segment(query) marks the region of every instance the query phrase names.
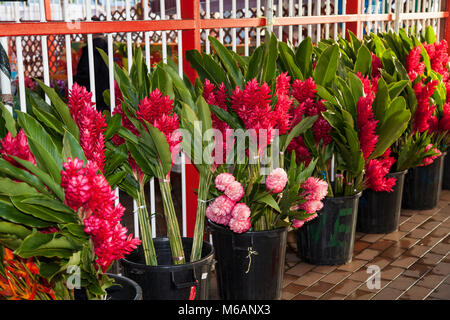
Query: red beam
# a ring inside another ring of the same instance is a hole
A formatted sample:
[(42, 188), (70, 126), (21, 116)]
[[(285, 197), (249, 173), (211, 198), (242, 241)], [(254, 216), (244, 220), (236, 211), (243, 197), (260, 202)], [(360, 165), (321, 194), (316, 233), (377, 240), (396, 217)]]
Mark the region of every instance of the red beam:
[(43, 23), (39, 22), (17, 23), (0, 23), (0, 36), (13, 36), (36, 35), (54, 35), (77, 34), (113, 33), (118, 32), (138, 32), (149, 31), (172, 30), (180, 30), (193, 29), (194, 25), (193, 20), (185, 19), (187, 20), (162, 20), (140, 21), (103, 21), (79, 22), (75, 21), (70, 23), (62, 22), (47, 22)]
[(228, 19), (200, 19), (200, 28), (203, 29), (228, 28), (245, 27), (264, 27), (266, 24), (266, 18), (232, 18)]
[(51, 5), (50, 0), (44, 0), (45, 14), (46, 21), (48, 21), (52, 20), (51, 9)]
[[(362, 38), (362, 34), (361, 15), (361, 6), (362, 0), (347, 0), (346, 13), (349, 14), (354, 15), (356, 16), (356, 20), (347, 24), (346, 27), (347, 32), (349, 31), (353, 32), (360, 40)], [(347, 35), (348, 37), (348, 32)]]
[[(448, 16), (445, 21), (444, 39), (446, 40), (449, 45), (450, 43), (450, 19)], [(447, 12), (446, 11), (447, 15), (449, 10), (450, 12), (450, 0), (447, 0), (445, 9)], [(448, 52), (450, 55), (450, 45), (448, 48)]]
[[(201, 20), (200, 13), (200, 0), (183, 0), (181, 3), (181, 9), (182, 19), (189, 19), (192, 23), (192, 29), (184, 30), (182, 32), (182, 48), (183, 70), (193, 84), (198, 75), (186, 59), (186, 51), (191, 50), (201, 50), (201, 29), (200, 24)], [(199, 175), (194, 165), (189, 163), (185, 165), (186, 183), (186, 219), (187, 237), (193, 237), (195, 227), (197, 204), (197, 197), (195, 190), (199, 185)]]

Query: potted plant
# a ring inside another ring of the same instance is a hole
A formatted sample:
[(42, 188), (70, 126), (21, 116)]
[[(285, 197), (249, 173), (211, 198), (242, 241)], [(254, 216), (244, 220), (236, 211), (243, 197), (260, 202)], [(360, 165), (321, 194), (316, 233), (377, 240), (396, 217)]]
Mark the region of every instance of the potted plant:
[(197, 71), (203, 84), (201, 92), (213, 112), (213, 127), (225, 138), (219, 146), (225, 160), (214, 180), (215, 187), (210, 191), (215, 197), (206, 210), (206, 216), (209, 221), (208, 227), (212, 234), (217, 262), (217, 274), (220, 297), (224, 299), (280, 299), (287, 232), (291, 228), (298, 228), (307, 220), (314, 219), (316, 210), (320, 209), (322, 198), (327, 194), (327, 184), (319, 179), (310, 180), (317, 161), (312, 161), (308, 166), (304, 164), (296, 165), (295, 154), (285, 162), (284, 154), (291, 140), (311, 127), (317, 117), (308, 117), (294, 124), (288, 114), (293, 102), (290, 92), (290, 79), (284, 74), (276, 75), (277, 39), (272, 35), (265, 44), (257, 48), (247, 62), (227, 49), (215, 39), (210, 37), (215, 53), (211, 55), (194, 51), (188, 52), (188, 60)]
[[(142, 285), (144, 299), (207, 299), (209, 295), (209, 282), (213, 256), (212, 246), (203, 240), (203, 230), (197, 229), (194, 238), (181, 237), (180, 231), (171, 193), (170, 172), (180, 150), (182, 138), (179, 117), (175, 111), (175, 103), (179, 104), (179, 99), (175, 99), (174, 92), (185, 88), (174, 84), (170, 74), (173, 70), (171, 66), (158, 65), (149, 73), (141, 51), (136, 49), (130, 73), (116, 65), (114, 66), (117, 85), (117, 99), (116, 108), (113, 112), (119, 130), (112, 138), (112, 142), (116, 147), (123, 148), (129, 156), (129, 161), (122, 164), (115, 170), (125, 172), (126, 177), (117, 185), (136, 200), (139, 219), (139, 225), (142, 237), (142, 246), (137, 252), (122, 260), (121, 264), (124, 274)], [(144, 186), (151, 177), (158, 179), (163, 205), (168, 235), (167, 238), (152, 238), (150, 221), (144, 194)], [(184, 102), (196, 109), (188, 90)], [(195, 251), (195, 255), (190, 256), (191, 251)], [(106, 62), (106, 55), (102, 52)], [(207, 194), (201, 196), (207, 198)]]
[(424, 44), (416, 37), (412, 35), (408, 37), (403, 29), (398, 34), (388, 33), (378, 37), (372, 35), (376, 48), (380, 51), (386, 73), (395, 72), (397, 77), (410, 82), (403, 94), (411, 111), (412, 117), (404, 138), (400, 140), (403, 148), (398, 150), (406, 153), (398, 156), (404, 160), (404, 166), (411, 168), (405, 178), (405, 185), (402, 204), (403, 208), (418, 209), (430, 209), (436, 206), (439, 200), (442, 181), (442, 172), (443, 158), (442, 153), (446, 147), (445, 142), (448, 138), (448, 129), (444, 128), (446, 120), (444, 116), (447, 112), (444, 106), (446, 102), (446, 62), (448, 58), (445, 47), (445, 43), (435, 43), (435, 37), (432, 29), (428, 28), (423, 38)]
[[(127, 229), (119, 223), (124, 210), (120, 203), (115, 204), (115, 196), (104, 174), (104, 152), (103, 137), (106, 125), (105, 120), (92, 106), (89, 93), (75, 84), (69, 98), (68, 106), (60, 99), (54, 90), (37, 81), (52, 101), (51, 106), (38, 97), (30, 98), (28, 106), (30, 114), (17, 111), (17, 122), (2, 106), (2, 117), (7, 132), (3, 131), (0, 150), (0, 203), (2, 207), (0, 215), (2, 264), (0, 268), (1, 296), (14, 299), (72, 299), (82, 297), (88, 299), (140, 299), (140, 287), (124, 277), (107, 273), (112, 263), (132, 251), (141, 242), (127, 234)], [(131, 295), (123, 296), (119, 285), (127, 284)]]

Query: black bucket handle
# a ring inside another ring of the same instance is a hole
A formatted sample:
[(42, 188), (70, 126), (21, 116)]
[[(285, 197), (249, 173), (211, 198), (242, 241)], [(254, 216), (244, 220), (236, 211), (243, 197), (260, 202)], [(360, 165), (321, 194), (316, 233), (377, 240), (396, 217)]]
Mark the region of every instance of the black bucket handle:
[(196, 286), (198, 282), (195, 274), (194, 269), (189, 269), (192, 271), (193, 279), (192, 281), (182, 282), (181, 283), (176, 281), (175, 278), (175, 273), (177, 272), (173, 271), (171, 273), (171, 279), (176, 288), (179, 289), (189, 288), (193, 286)]

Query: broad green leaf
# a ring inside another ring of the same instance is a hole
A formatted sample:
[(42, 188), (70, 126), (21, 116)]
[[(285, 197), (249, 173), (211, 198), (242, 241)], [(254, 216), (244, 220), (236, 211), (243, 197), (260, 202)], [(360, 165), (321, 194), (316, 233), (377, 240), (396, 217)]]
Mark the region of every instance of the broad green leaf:
[(32, 174), (25, 170), (17, 168), (5, 160), (0, 158), (0, 172), (7, 176), (24, 182), (34, 187), (42, 193), (49, 194), (43, 181), (36, 176), (37, 175)]
[(300, 70), (296, 64), (294, 60), (294, 54), (291, 49), (290, 49), (286, 43), (280, 42), (279, 45), (280, 57), (283, 63), (287, 69), (289, 74), (290, 75), (291, 75), (293, 79), (299, 79), (303, 80), (304, 78), (301, 71)]
[(4, 177), (0, 177), (0, 196), (1, 194), (9, 196), (23, 195), (28, 194), (26, 195), (39, 194), (37, 190), (28, 184), (23, 182), (14, 181), (8, 178)]
[(222, 45), (215, 37), (209, 36), (209, 40), (216, 53), (222, 62), (223, 66), (227, 71), (232, 81), (233, 88), (235, 86), (243, 87), (244, 83), (244, 78), (235, 61), (232, 55), (227, 48)]
[(2, 200), (0, 197), (0, 218), (14, 223), (18, 223), (24, 225), (28, 227), (43, 228), (53, 225), (52, 223), (35, 217), (26, 213), (24, 213), (15, 208), (10, 202), (6, 200)]
[(63, 149), (62, 153), (63, 159), (67, 160), (69, 158), (73, 159), (76, 158), (85, 162), (86, 164), (86, 158), (83, 150), (78, 142), (75, 138), (70, 132), (66, 131), (64, 134), (63, 141)]
[[(29, 197), (25, 196), (16, 196), (10, 198), (13, 205), (19, 210), (35, 217), (42, 220), (59, 223), (77, 222), (76, 216), (72, 212), (71, 214), (51, 209), (47, 207), (53, 204), (47, 204), (47, 206), (38, 205), (34, 204), (30, 204), (26, 203), (27, 200), (30, 201)], [(37, 198), (35, 201), (38, 202)]]
[(370, 52), (368, 48), (364, 45), (362, 45), (359, 49), (358, 51), (357, 58), (355, 62), (354, 70), (355, 72), (359, 72), (363, 75), (368, 75), (370, 71), (372, 64), (372, 57)]
[(262, 71), (261, 78), (257, 79), (261, 83), (265, 82), (270, 84), (273, 79), (275, 78), (277, 66), (276, 62), (278, 55), (278, 41), (275, 35), (272, 33), (267, 35), (266, 36), (266, 41), (264, 44), (264, 53), (262, 63)]
[(283, 146), (282, 145), (282, 149), (283, 153), (285, 151), (292, 140), (294, 138), (305, 132), (312, 127), (315, 122), (316, 121), (318, 116), (316, 114), (315, 116), (303, 118), (301, 122), (296, 125), (288, 134)]
[(308, 37), (301, 42), (296, 51), (295, 55), (295, 59), (297, 63), (300, 70), (305, 78), (305, 79), (311, 77), (312, 73), (312, 54), (313, 48), (312, 41), (310, 37)]
[(337, 45), (333, 45), (326, 49), (320, 56), (313, 74), (313, 77), (316, 83), (320, 85), (325, 86), (331, 82), (335, 77), (338, 66), (339, 53), (339, 49)]
[(22, 244), (14, 253), (18, 255), (23, 258), (26, 258), (34, 256), (52, 257), (67, 258), (71, 257), (73, 253), (81, 248), (68, 238), (57, 234), (45, 234), (38, 232), (34, 232), (28, 236), (24, 239)]
[[(0, 100), (0, 115), (2, 118), (5, 132), (4, 136), (0, 131), (0, 138), (2, 138), (7, 134), (5, 133), (10, 132), (13, 137), (15, 137), (17, 133), (16, 124), (14, 119), (12, 115)], [(0, 128), (0, 130), (2, 129), (4, 128)]]
[(1, 238), (1, 234), (10, 234), (15, 236), (18, 238), (23, 239), (27, 237), (32, 231), (28, 229), (23, 226), (12, 223), (5, 221), (0, 221), (0, 236)]
[(274, 199), (272, 195), (270, 195), (270, 194), (258, 199), (257, 202), (268, 205), (269, 206), (275, 210), (279, 212), (281, 212), (281, 211), (277, 203)]
[(33, 113), (39, 121), (47, 127), (52, 129), (56, 131), (58, 133), (62, 135), (64, 134), (64, 131), (63, 124), (53, 116), (53, 115), (38, 108), (33, 108)]

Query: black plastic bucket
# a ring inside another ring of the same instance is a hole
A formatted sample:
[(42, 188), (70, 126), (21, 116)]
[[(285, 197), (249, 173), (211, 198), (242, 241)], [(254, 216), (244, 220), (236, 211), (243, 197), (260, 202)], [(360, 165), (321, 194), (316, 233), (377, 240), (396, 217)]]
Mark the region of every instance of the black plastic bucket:
[(112, 286), (106, 289), (107, 294), (106, 296), (106, 300), (142, 300), (142, 290), (140, 286), (134, 281), (126, 277), (120, 275), (112, 274), (106, 274), (111, 278), (115, 279), (115, 285)]
[(126, 259), (119, 260), (123, 274), (136, 282), (142, 287), (144, 300), (187, 300), (191, 297), (193, 289), (195, 293), (194, 300), (207, 300), (209, 297), (210, 279), (211, 268), (214, 262), (214, 251), (211, 245), (207, 242), (203, 242), (202, 253), (202, 259), (192, 263), (189, 260), (193, 240), (190, 238), (182, 238), (183, 246), (187, 263), (182, 265), (173, 265), (169, 239), (167, 238), (154, 238), (154, 245), (157, 256), (158, 266), (146, 266), (142, 246), (128, 255)]
[(423, 210), (431, 209), (435, 208), (438, 204), (440, 197), (442, 186), (444, 155), (442, 155), (434, 160), (432, 164), (425, 166), (421, 166), (409, 169), (405, 177), (403, 193), (402, 208), (406, 209)]
[(442, 181), (442, 189), (449, 190), (450, 188), (450, 155), (447, 153), (445, 157), (444, 164), (443, 176)]
[(395, 232), (398, 228), (401, 209), (404, 181), (407, 170), (401, 172), (391, 173), (386, 176), (389, 178), (395, 178), (396, 182), (392, 192), (378, 192), (368, 189), (364, 190), (359, 201), (356, 232), (376, 234)]
[(287, 228), (281, 228), (273, 230), (263, 231), (250, 231), (240, 234), (234, 233), (227, 227), (221, 226), (209, 221), (208, 228), (212, 233), (214, 249), (216, 254), (217, 266), (216, 264), (218, 286), (220, 298), (224, 300), (277, 300), (281, 299), (282, 286), (284, 269), (287, 235)]
[(362, 192), (352, 196), (338, 197), (327, 197), (323, 200), (324, 206), (318, 213), (318, 217), (308, 222), (303, 226), (297, 230), (298, 255), (304, 261), (312, 264), (321, 265), (339, 265), (347, 263), (351, 261), (353, 252), (358, 206), (358, 201)]
[[(106, 275), (114, 280), (115, 284), (106, 289), (107, 294), (104, 300), (142, 300), (142, 290), (140, 286), (134, 281), (124, 276), (115, 274), (107, 273)], [(78, 289), (74, 289), (74, 300), (88, 300), (85, 287)]]

